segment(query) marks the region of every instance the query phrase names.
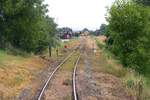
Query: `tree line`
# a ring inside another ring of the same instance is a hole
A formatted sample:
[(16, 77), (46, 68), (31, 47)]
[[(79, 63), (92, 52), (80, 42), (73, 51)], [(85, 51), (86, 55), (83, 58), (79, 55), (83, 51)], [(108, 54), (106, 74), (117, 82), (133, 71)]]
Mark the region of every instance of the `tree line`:
[(47, 7), (48, 5), (43, 4), (43, 1), (45, 0), (0, 0), (0, 47), (1, 49), (12, 48), (10, 47), (16, 48), (22, 51), (29, 52), (37, 53), (41, 52), (46, 49), (49, 44), (54, 45), (55, 40), (56, 36), (55, 35), (57, 26), (52, 18), (47, 15), (48, 10)]
[(108, 29), (106, 34), (108, 38), (107, 43), (107, 47), (121, 62), (124, 66), (124, 67), (128, 67), (134, 69), (140, 73), (143, 74), (148, 74), (150, 71), (150, 1), (148, 0), (116, 0), (109, 10), (108, 11), (107, 18), (107, 22), (109, 23), (107, 27)]

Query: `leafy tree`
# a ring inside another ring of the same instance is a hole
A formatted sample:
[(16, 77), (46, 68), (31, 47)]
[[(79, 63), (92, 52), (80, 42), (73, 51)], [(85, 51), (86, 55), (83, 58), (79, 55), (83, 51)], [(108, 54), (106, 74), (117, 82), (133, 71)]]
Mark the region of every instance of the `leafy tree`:
[[(53, 19), (45, 15), (48, 12), (47, 7), (48, 6), (43, 4), (43, 0), (1, 0), (0, 3), (0, 47), (5, 49), (8, 43), (17, 48), (24, 51), (31, 52), (35, 52), (44, 50), (44, 48), (46, 48), (53, 39), (51, 38), (55, 38), (55, 35), (56, 25), (53, 20)], [(40, 50), (39, 47), (40, 47), (41, 47)]]
[(150, 0), (135, 0), (137, 3), (142, 4), (146, 6), (150, 6)]
[(100, 29), (96, 29), (98, 30), (92, 31), (89, 33), (92, 35), (99, 36), (100, 34)]
[(138, 5), (131, 1), (123, 0), (117, 0), (112, 6), (109, 10), (107, 21), (109, 22), (110, 34), (110, 36), (113, 42), (111, 47), (111, 51), (117, 56), (119, 57), (124, 66), (127, 66), (135, 69), (141, 73), (146, 73), (144, 72), (150, 71), (149, 69), (150, 61), (150, 46), (147, 44), (150, 44), (150, 38), (149, 40), (150, 35), (150, 31), (149, 24), (150, 26), (149, 18), (149, 14), (148, 9), (143, 7), (143, 6)]
[(102, 24), (100, 27), (100, 34), (103, 35), (107, 33), (107, 25), (106, 24)]
[[(38, 46), (36, 48), (36, 53), (39, 53), (47, 48), (48, 45), (53, 46), (55, 46), (57, 43), (56, 36), (57, 30), (56, 29), (57, 25), (54, 23), (53, 19), (48, 16), (46, 16), (46, 18), (40, 23), (38, 24), (43, 25), (41, 28), (41, 36), (39, 36)], [(45, 34), (46, 35), (43, 35), (43, 31)]]
[(89, 30), (86, 28), (85, 27), (82, 31), (84, 34), (84, 32), (88, 32)]

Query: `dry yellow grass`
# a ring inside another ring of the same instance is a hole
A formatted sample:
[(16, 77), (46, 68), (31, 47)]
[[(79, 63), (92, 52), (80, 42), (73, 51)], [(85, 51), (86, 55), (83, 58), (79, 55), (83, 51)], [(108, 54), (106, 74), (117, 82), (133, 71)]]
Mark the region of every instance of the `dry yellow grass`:
[(5, 57), (3, 58), (1, 58), (0, 65), (0, 93), (1, 98), (8, 98), (15, 97), (20, 91), (23, 88), (28, 84), (30, 83), (33, 78), (34, 80), (34, 74), (37, 74), (38, 71), (44, 67), (46, 67), (47, 63), (47, 62), (38, 57), (34, 56), (33, 57), (29, 57), (25, 58), (17, 56), (9, 55), (5, 53)]
[(101, 43), (106, 41), (107, 37), (105, 36), (99, 36), (95, 38), (101, 42)]
[[(28, 57), (16, 56), (8, 54), (5, 52), (1, 50), (0, 51), (0, 100), (2, 99), (7, 100), (15, 97), (19, 95), (22, 90), (27, 86), (35, 79), (37, 79), (38, 74), (44, 69), (47, 68), (47, 67), (50, 62), (48, 62), (48, 54), (46, 54), (46, 58), (45, 60), (38, 56), (30, 56)], [(67, 44), (69, 46), (69, 50), (70, 49), (76, 46), (79, 42), (76, 40), (71, 40), (71, 42), (66, 43), (63, 45)], [(50, 57), (50, 61), (54, 62), (59, 57), (56, 57), (56, 53), (54, 48), (53, 50), (53, 54), (51, 59)], [(60, 48), (60, 53), (63, 49), (63, 46), (61, 47)]]

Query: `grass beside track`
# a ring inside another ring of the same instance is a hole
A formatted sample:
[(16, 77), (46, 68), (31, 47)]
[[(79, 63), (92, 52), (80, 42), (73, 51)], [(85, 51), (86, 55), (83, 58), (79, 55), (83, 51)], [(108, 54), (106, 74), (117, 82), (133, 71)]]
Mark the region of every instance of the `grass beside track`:
[[(99, 54), (100, 54), (102, 58), (101, 59), (100, 63), (104, 63), (101, 69), (101, 71), (103, 71), (110, 74), (115, 75), (115, 76), (120, 78), (122, 81), (127, 90), (129, 95), (134, 96), (141, 99), (138, 100), (150, 100), (150, 78), (144, 76), (139, 74), (133, 70), (132, 69), (124, 68), (119, 61), (120, 60), (115, 59), (115, 57), (106, 49), (105, 48), (105, 44), (97, 38), (95, 38), (97, 43), (97, 45), (100, 49), (101, 50)], [(99, 69), (98, 67), (97, 71)], [(96, 58), (99, 59), (101, 58)]]
[(24, 87), (34, 79), (36, 74), (38, 73), (38, 71), (46, 67), (48, 63), (40, 58), (36, 56), (25, 57), (12, 55), (8, 54), (4, 51), (1, 50), (0, 53), (0, 99), (8, 100), (12, 98), (14, 98), (19, 94), (20, 90)]
[(76, 51), (75, 54), (74, 54), (63, 64), (61, 68), (66, 71), (70, 71), (69, 72), (73, 71), (74, 67), (74, 65), (80, 53), (78, 52), (80, 51)]
[[(32, 80), (38, 79), (37, 78), (37, 77), (40, 72), (48, 67), (49, 63), (48, 59), (53, 62), (63, 57), (64, 57), (64, 55), (71, 51), (74, 46), (78, 44), (77, 38), (70, 41), (72, 42), (65, 43), (61, 43), (61, 44), (62, 45), (58, 46), (59, 50), (59, 57), (56, 56), (56, 48), (53, 48), (52, 51), (52, 56), (53, 57), (49, 58), (48, 51), (43, 55), (40, 55), (45, 57), (44, 59), (39, 56), (31, 55), (27, 56), (15, 55), (10, 54), (3, 50), (0, 50), (0, 100), (2, 99), (7, 100), (13, 100), (10, 98), (17, 98), (20, 93), (27, 85), (32, 84)], [(64, 53), (64, 45), (68, 45), (69, 47)]]

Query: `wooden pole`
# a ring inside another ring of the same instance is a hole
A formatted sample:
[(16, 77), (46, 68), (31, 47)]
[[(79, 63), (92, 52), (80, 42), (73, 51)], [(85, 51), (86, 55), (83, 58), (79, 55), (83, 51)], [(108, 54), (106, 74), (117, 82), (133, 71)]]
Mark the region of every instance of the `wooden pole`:
[(49, 57), (53, 56), (52, 55), (52, 49), (50, 44), (49, 46)]
[(58, 56), (58, 47), (56, 50), (57, 58)]

